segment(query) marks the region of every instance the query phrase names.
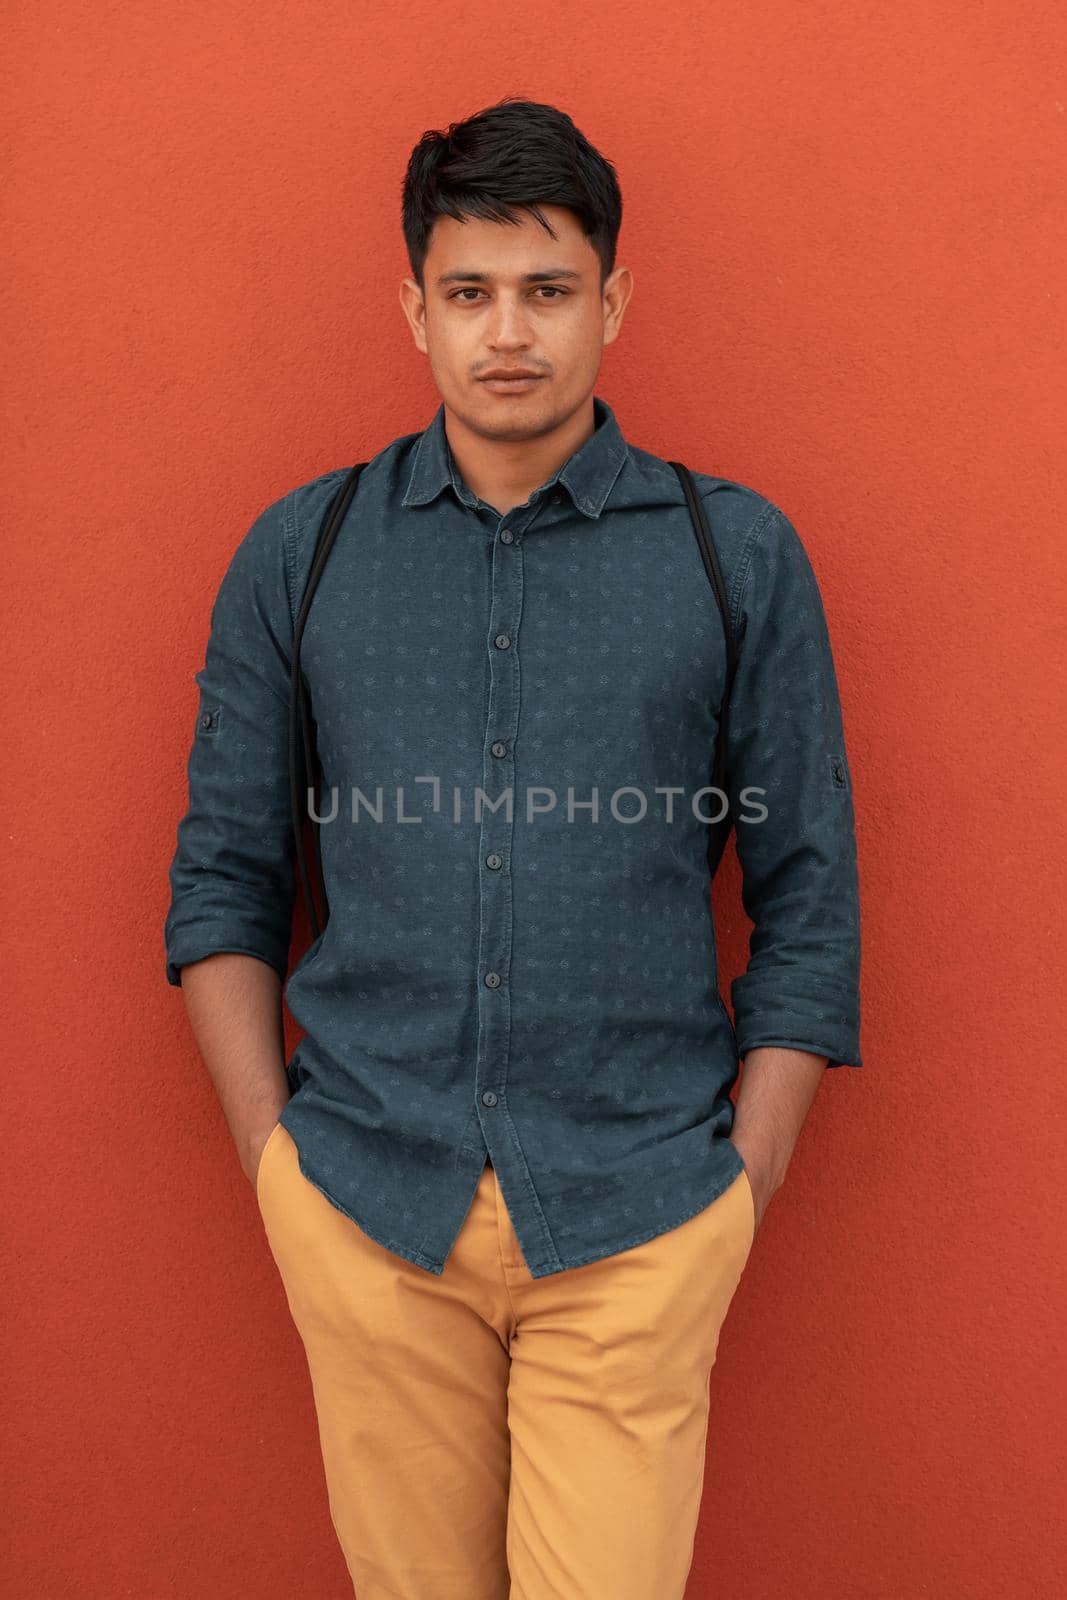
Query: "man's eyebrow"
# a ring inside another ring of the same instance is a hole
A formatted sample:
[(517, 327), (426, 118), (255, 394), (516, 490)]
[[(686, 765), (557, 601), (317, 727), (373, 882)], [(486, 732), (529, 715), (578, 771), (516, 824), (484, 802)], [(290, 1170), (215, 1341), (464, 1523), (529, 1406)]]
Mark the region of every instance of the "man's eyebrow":
[[(583, 274), (576, 270), (559, 267), (535, 272), (531, 272), (521, 275), (520, 282), (527, 284), (559, 279), (580, 280)], [(492, 275), (476, 271), (455, 270), (441, 275), (436, 280), (439, 285), (460, 282), (469, 282), (488, 283), (493, 281)]]

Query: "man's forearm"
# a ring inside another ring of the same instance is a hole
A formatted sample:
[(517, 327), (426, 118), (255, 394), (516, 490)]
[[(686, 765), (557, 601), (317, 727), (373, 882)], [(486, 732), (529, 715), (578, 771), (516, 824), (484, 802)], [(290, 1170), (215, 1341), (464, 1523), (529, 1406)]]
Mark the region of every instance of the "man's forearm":
[(181, 968), (182, 990), (191, 1029), (217, 1093), (245, 1174), (252, 1180), (262, 1143), (290, 1097), (286, 1074), (281, 980), (272, 966), (254, 957), (225, 951)]
[(760, 1175), (767, 1199), (782, 1183), (803, 1124), (825, 1072), (828, 1058), (791, 1048), (763, 1046), (752, 1049), (745, 1055), (731, 1138), (741, 1149), (745, 1159)]

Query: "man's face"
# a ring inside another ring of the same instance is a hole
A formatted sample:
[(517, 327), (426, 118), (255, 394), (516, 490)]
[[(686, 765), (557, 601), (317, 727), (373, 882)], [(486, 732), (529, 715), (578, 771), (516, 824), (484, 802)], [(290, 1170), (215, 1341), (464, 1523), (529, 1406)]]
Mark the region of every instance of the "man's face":
[[(551, 432), (579, 409), (595, 388), (603, 347), (615, 339), (633, 283), (628, 269), (616, 268), (600, 289), (600, 261), (572, 211), (548, 204), (540, 208), (557, 234), (556, 240), (525, 210), (518, 225), (472, 218), (461, 223), (447, 216), (436, 220), (424, 266), (424, 296), (410, 277), (401, 285), (401, 300), (418, 348), (428, 356), (435, 382), (444, 402), (471, 430), (489, 439), (520, 440)], [(506, 370), (534, 372), (536, 378), (511, 385), (489, 379), (489, 373)]]

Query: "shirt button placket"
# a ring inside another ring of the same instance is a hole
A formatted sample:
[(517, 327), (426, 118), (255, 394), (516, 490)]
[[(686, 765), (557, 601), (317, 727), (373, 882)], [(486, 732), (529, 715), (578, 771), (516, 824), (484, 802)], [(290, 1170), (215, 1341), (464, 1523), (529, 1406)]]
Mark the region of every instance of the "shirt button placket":
[(523, 594), (522, 533), (538, 510), (528, 503), (499, 517), (493, 532), (490, 609), (486, 642), (490, 666), (487, 717), (484, 732), (482, 786), (491, 804), (483, 804), (479, 828), (479, 1020), (475, 1096), (487, 1144), (496, 1165), (498, 1153), (503, 1166), (514, 1134), (501, 1114), (504, 1109), (511, 1028), (510, 973), (512, 953), (512, 898), (510, 869), (517, 797), (502, 799), (514, 785), (514, 743), (519, 734), (519, 631)]

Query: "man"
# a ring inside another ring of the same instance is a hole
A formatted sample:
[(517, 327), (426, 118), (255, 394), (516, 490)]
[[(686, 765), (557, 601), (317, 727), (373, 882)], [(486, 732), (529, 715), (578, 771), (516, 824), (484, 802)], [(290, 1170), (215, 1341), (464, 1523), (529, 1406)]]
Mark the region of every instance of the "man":
[(557, 109), (512, 98), (417, 144), (406, 172), (402, 219), (412, 272), (399, 295), (417, 350), (426, 355), (442, 402), (428, 428), (393, 441), (370, 459), (314, 596), (300, 650), (322, 776), (316, 799), (328, 919), (284, 989), (304, 1037), (286, 1064), (281, 1015), (295, 890), (286, 724), (294, 630), (320, 526), (345, 467), (296, 488), (261, 513), (235, 552), (213, 609), (166, 929), (167, 960), (251, 1183), (310, 1366), (332, 1518), (359, 1600), (672, 1600), (685, 1590), (704, 1478), (709, 1376), (723, 1319), (825, 1068), (860, 1064), (858, 887), (851, 789), (834, 667), (816, 579), (797, 533), (779, 508), (745, 485), (694, 471), (723, 571), (738, 650), (727, 715), (728, 787), (752, 935), (747, 971), (732, 983), (733, 1022), (719, 995), (705, 844), (719, 806), (707, 786), (727, 668), (725, 635), (678, 477), (667, 462), (626, 442), (611, 407), (594, 393), (603, 347), (617, 339), (634, 280), (614, 259), (622, 207), (614, 169)]

